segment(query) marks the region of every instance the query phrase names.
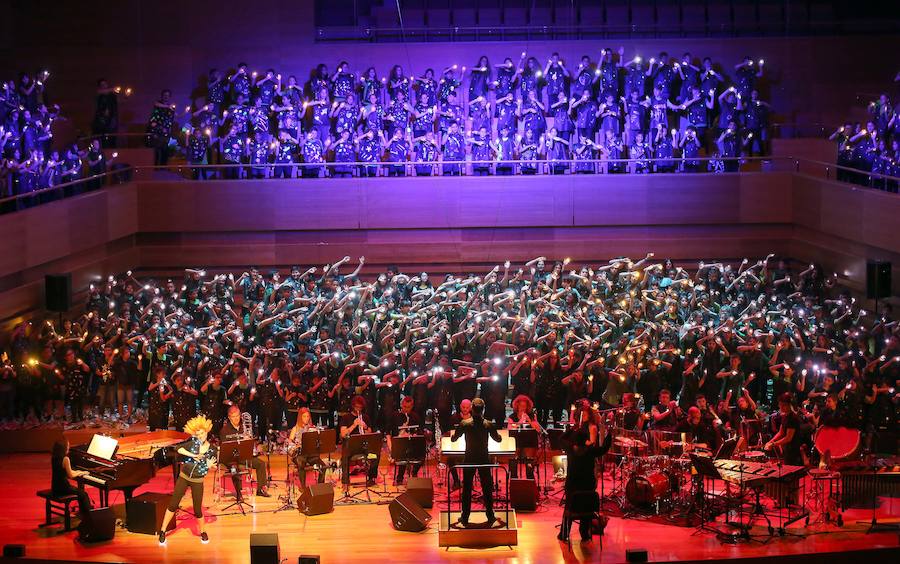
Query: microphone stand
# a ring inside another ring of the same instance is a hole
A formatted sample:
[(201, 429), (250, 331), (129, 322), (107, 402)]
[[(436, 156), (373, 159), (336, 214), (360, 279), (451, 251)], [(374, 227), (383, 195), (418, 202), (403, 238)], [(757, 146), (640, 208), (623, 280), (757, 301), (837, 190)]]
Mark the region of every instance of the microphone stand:
[(274, 432), (272, 424), (269, 424), (266, 434), (266, 470), (267, 474), (266, 487), (277, 487), (276, 480), (273, 479), (271, 471), (272, 436)]

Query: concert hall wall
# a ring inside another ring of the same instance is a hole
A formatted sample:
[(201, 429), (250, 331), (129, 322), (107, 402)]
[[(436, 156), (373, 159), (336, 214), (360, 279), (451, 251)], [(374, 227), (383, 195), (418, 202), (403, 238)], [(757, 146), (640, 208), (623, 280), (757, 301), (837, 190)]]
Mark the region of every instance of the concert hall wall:
[(11, 251), (0, 255), (0, 321), (41, 307), (44, 273), (72, 272), (75, 292), (108, 275), (133, 269), (147, 275), (176, 275), (185, 267), (206, 267), (210, 272), (240, 270), (250, 265), (287, 267), (292, 264), (325, 264), (345, 255), (366, 255), (369, 272), (395, 263), (407, 270), (454, 271), (486, 270), (508, 258), (519, 263), (541, 254), (558, 259), (569, 255), (576, 263), (602, 261), (621, 255), (637, 256), (650, 250), (692, 269), (698, 260), (762, 257), (771, 251), (804, 262), (815, 261), (840, 274), (843, 282), (855, 290), (864, 288), (866, 259), (883, 259), (900, 266), (900, 244), (896, 237), (896, 218), (900, 216), (900, 200), (894, 195), (787, 172), (713, 175), (645, 175), (538, 177), (493, 177), (369, 179), (136, 182), (0, 216), (0, 237)]
[(443, 64), (473, 65), (483, 53), (495, 64), (526, 49), (542, 60), (557, 50), (573, 69), (582, 55), (589, 54), (595, 61), (601, 48), (624, 46), (629, 57), (638, 49), (647, 59), (664, 49), (676, 57), (689, 50), (695, 57), (710, 55), (728, 75), (744, 55), (766, 59), (768, 74), (762, 83), (763, 97), (773, 103), (776, 122), (823, 122), (829, 125), (845, 118), (859, 93), (870, 95), (890, 88), (894, 71), (876, 54), (898, 52), (900, 36), (795, 37), (785, 38), (678, 38), (584, 41), (533, 41), (399, 44), (315, 43), (312, 3), (287, 0), (159, 2), (132, 0), (98, 0), (86, 3), (36, 0), (28, 2), (8, 2), (0, 28), (0, 50), (11, 55), (0, 57), (0, 76), (9, 77), (20, 70), (52, 70), (47, 93), (64, 108), (75, 127), (86, 128), (91, 120), (96, 79), (104, 76), (113, 84), (133, 87), (136, 95), (120, 103), (120, 121), (139, 130), (161, 88), (169, 88), (180, 105), (203, 93), (202, 81), (211, 66), (229, 70), (242, 60), (260, 72), (272, 66), (285, 75), (293, 73), (304, 82), (315, 63), (325, 62), (332, 71), (341, 59), (350, 61), (355, 72), (374, 64), (382, 77), (394, 63), (419, 74), (431, 66), (439, 73)]

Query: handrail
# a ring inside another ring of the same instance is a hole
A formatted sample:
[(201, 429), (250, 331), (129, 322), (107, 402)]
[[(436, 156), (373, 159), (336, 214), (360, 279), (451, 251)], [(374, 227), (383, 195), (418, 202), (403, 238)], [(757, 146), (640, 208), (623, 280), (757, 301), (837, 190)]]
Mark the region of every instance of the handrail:
[[(0, 198), (0, 206), (6, 203), (14, 202), (21, 199), (30, 198), (44, 194), (87, 183), (100, 179), (104, 179), (114, 175), (119, 175), (125, 172), (132, 172), (136, 168), (132, 166), (125, 167), (95, 175), (90, 176), (40, 189), (25, 193)], [(5, 213), (0, 209), (0, 214)]]
[(514, 165), (529, 164), (568, 164), (589, 163), (593, 164), (616, 163), (654, 163), (658, 161), (668, 163), (727, 161), (758, 161), (789, 160), (793, 157), (692, 157), (674, 156), (662, 158), (589, 159), (524, 159), (502, 160), (495, 159), (487, 160), (449, 160), (427, 161), (326, 161), (318, 163), (262, 163), (258, 164), (248, 163), (199, 164), (185, 163), (181, 164), (138, 168), (155, 168), (159, 169), (174, 168), (208, 168), (212, 169), (229, 168), (323, 167), (346, 166), (428, 166), (485, 164), (489, 165), (506, 164)]
[[(842, 171), (856, 175), (863, 175), (876, 178), (882, 180), (900, 183), (900, 177), (854, 168), (809, 158), (796, 158), (798, 165), (797, 172), (802, 173), (799, 169), (799, 164), (803, 163), (816, 165), (825, 168), (826, 179), (831, 179), (830, 173), (831, 169), (838, 171)], [(859, 184), (852, 182), (847, 182), (853, 184)]]
[[(379, 168), (397, 166), (409, 171), (416, 167), (432, 167), (438, 170), (437, 176), (441, 176), (440, 169), (443, 165), (457, 165), (463, 168), (479, 164), (491, 166), (499, 164), (507, 164), (514, 167), (533, 165), (539, 168), (563, 164), (574, 176), (578, 171), (571, 171), (574, 165), (595, 165), (594, 173), (600, 173), (602, 165), (616, 164), (625, 165), (637, 163), (650, 166), (659, 163), (677, 166), (686, 162), (706, 163), (715, 162), (737, 162), (739, 166), (749, 163), (777, 163), (774, 171), (760, 168), (758, 172), (786, 171), (785, 163), (797, 174), (809, 174), (802, 165), (818, 167), (826, 180), (835, 180), (859, 186), (872, 187), (875, 181), (895, 183), (900, 187), (900, 177), (868, 171), (803, 157), (782, 156), (768, 157), (706, 157), (686, 158), (682, 157), (635, 159), (571, 159), (549, 160), (543, 159), (499, 161), (495, 160), (465, 160), (424, 162), (406, 161), (396, 162), (386, 161), (368, 162), (356, 161), (350, 162), (235, 164), (199, 164), (183, 163), (164, 165), (129, 166), (22, 194), (0, 198), (0, 214), (18, 211), (13, 209), (3, 209), (5, 204), (64, 190), (76, 186), (126, 173), (165, 171), (179, 173), (196, 170), (255, 169), (272, 170), (283, 167), (302, 170), (306, 168), (322, 169), (372, 167)], [(696, 172), (654, 172), (651, 174), (731, 174), (731, 172), (710, 171), (701, 166)], [(838, 171), (854, 177), (869, 179), (869, 185), (838, 177)], [(219, 180), (244, 180), (223, 178), (209, 178), (201, 181), (207, 182)], [(537, 176), (549, 176), (545, 173)], [(103, 188), (111, 184), (104, 183)], [(35, 202), (39, 205), (45, 202)]]
[[(468, 160), (414, 161), (377, 161), (373, 162), (357, 161), (339, 162), (329, 161), (318, 163), (267, 163), (253, 164), (249, 163), (205, 164), (180, 163), (176, 165), (134, 167), (136, 171), (149, 169), (160, 170), (227, 169), (273, 169), (281, 167), (294, 168), (320, 168), (349, 167), (347, 168), (398, 166), (406, 168), (415, 167), (440, 167), (444, 165), (454, 165), (467, 166), (483, 164), (488, 166), (502, 164), (517, 166), (525, 165), (546, 166), (561, 164), (571, 167), (580, 164), (602, 165), (607, 164), (634, 164), (651, 165), (659, 163), (676, 166), (685, 163), (736, 162), (740, 165), (750, 162), (784, 162), (792, 164), (795, 172), (800, 172), (800, 163), (814, 164), (830, 169), (840, 169), (856, 174), (873, 175), (881, 179), (900, 182), (900, 178), (888, 175), (838, 165), (804, 157), (783, 156), (703, 157), (686, 157), (681, 156), (662, 158), (586, 159), (526, 159), (504, 160)], [(702, 169), (687, 174), (725, 174), (721, 171), (713, 171)], [(656, 172), (652, 174), (666, 174)]]
[(111, 132), (113, 133), (95, 134), (78, 137), (76, 141), (91, 141), (97, 139), (116, 137), (146, 137), (149, 135), (145, 132)]

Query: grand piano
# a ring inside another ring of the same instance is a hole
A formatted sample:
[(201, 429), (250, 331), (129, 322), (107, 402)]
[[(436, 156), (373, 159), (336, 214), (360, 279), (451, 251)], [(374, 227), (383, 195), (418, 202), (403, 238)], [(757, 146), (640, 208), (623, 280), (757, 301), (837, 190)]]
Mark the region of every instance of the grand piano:
[(69, 454), (70, 461), (74, 470), (85, 470), (87, 474), (76, 479), (81, 488), (87, 485), (95, 487), (99, 490), (100, 507), (107, 507), (109, 503), (109, 494), (111, 490), (122, 490), (126, 500), (130, 499), (135, 489), (146, 483), (155, 476), (157, 470), (172, 464), (176, 458), (173, 446), (187, 440), (191, 436), (186, 433), (176, 431), (162, 430), (133, 435), (117, 439), (101, 435), (94, 435), (90, 443), (71, 447)]

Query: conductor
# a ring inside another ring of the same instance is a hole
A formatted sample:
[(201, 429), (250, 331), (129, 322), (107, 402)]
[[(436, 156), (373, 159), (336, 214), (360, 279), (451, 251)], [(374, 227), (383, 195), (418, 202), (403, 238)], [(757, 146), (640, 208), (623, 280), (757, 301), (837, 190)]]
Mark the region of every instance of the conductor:
[[(485, 403), (481, 398), (477, 398), (472, 401), (472, 410), (471, 417), (462, 420), (452, 433), (451, 440), (455, 441), (464, 435), (466, 445), (463, 463), (467, 465), (490, 464), (488, 445), (489, 437), (499, 443), (501, 438), (493, 423), (484, 418)], [(463, 469), (463, 484), (461, 496), (462, 512), (458, 523), (464, 527), (469, 527), (468, 521), (471, 509), (472, 491), (474, 477), (477, 469), (482, 491), (485, 511), (487, 519), (485, 526), (491, 527), (497, 520), (493, 512), (493, 497), (491, 473), (489, 466), (474, 468), (467, 467)]]

